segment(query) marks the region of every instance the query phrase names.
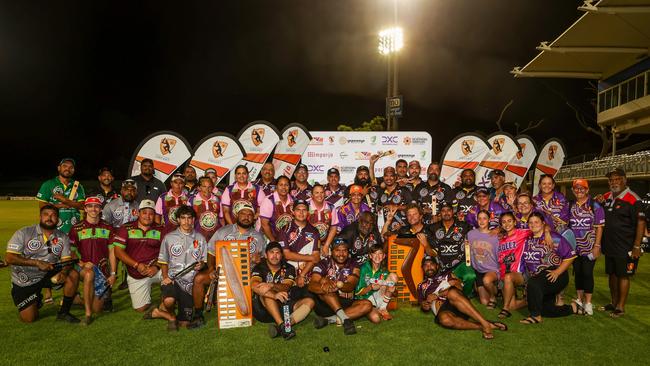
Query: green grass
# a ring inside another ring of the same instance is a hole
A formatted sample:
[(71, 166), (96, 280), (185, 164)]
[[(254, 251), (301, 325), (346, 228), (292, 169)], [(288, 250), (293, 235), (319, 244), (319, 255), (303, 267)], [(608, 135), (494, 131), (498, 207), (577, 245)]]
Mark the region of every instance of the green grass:
[[(169, 334), (163, 321), (144, 321), (131, 308), (127, 291), (117, 291), (114, 296), (117, 312), (100, 316), (89, 328), (54, 322), (56, 308), (52, 306), (42, 308), (40, 320), (32, 324), (20, 324), (10, 296), (10, 271), (6, 268), (0, 271), (0, 336), (3, 352), (1, 364), (20, 364), (91, 365), (216, 364), (283, 365), (289, 363), (304, 365), (334, 365), (350, 362), (357, 364), (388, 365), (395, 364), (414, 365), (453, 362), (459, 364), (514, 364), (523, 365), (556, 364), (590, 365), (647, 364), (647, 351), (650, 344), (650, 273), (645, 257), (641, 262), (640, 271), (633, 281), (627, 313), (622, 319), (611, 319), (603, 313), (597, 313), (592, 317), (573, 317), (558, 319), (547, 319), (541, 325), (527, 326), (518, 323), (525, 312), (517, 312), (506, 322), (511, 329), (506, 332), (495, 332), (495, 340), (483, 341), (479, 332), (445, 330), (434, 324), (432, 316), (406, 304), (394, 313), (394, 320), (376, 326), (364, 320), (357, 321), (358, 335), (345, 337), (340, 327), (330, 326), (317, 331), (311, 325), (311, 317), (296, 327), (298, 336), (289, 342), (267, 338), (264, 323), (243, 329), (217, 330), (214, 314), (208, 314), (209, 325), (197, 331), (181, 330), (177, 333)], [(36, 202), (4, 202), (0, 203), (0, 237), (5, 244), (16, 229), (35, 222), (37, 217)], [(607, 302), (608, 292), (601, 259), (596, 267), (596, 289), (593, 302), (598, 305)], [(489, 311), (478, 304), (478, 309), (490, 319), (496, 319), (497, 311)], [(570, 282), (566, 296), (572, 296), (574, 286)], [(82, 308), (72, 308), (75, 314), (82, 315)], [(327, 353), (323, 352), (324, 345), (331, 350)]]

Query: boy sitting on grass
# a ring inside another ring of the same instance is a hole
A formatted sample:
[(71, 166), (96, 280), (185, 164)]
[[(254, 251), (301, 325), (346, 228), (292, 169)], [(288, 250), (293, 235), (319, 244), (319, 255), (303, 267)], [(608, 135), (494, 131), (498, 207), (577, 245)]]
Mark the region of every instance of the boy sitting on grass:
[(367, 316), (372, 322), (377, 323), (382, 320), (391, 320), (392, 316), (388, 312), (387, 307), (393, 295), (397, 281), (397, 275), (393, 273), (389, 273), (387, 269), (383, 266), (383, 262), (386, 256), (382, 245), (376, 244), (371, 247), (369, 257), (370, 261), (365, 262), (361, 267), (360, 272), (360, 279), (355, 291), (355, 298), (360, 299), (368, 299), (373, 305), (373, 309)]

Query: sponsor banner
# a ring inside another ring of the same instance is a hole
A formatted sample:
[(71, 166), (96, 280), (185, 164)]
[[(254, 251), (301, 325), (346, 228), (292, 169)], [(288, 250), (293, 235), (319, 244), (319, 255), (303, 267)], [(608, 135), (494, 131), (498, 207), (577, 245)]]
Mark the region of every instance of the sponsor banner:
[(341, 176), (340, 182), (347, 185), (353, 182), (357, 167), (364, 165), (369, 166), (370, 155), (377, 154), (385, 155), (376, 162), (375, 169), (376, 176), (382, 176), (384, 167), (394, 166), (397, 159), (418, 160), (421, 165), (421, 177), (426, 180), (426, 169), (431, 161), (432, 139), (429, 133), (422, 131), (413, 132), (401, 131), (310, 131), (312, 139), (302, 157), (302, 162), (309, 168), (309, 182), (327, 183), (327, 169), (334, 167), (339, 169)]
[(215, 170), (218, 178), (217, 183), (232, 169), (239, 163), (244, 156), (243, 148), (233, 135), (226, 133), (214, 133), (202, 139), (194, 149), (194, 153), (189, 164), (197, 170), (197, 177), (203, 176), (209, 167)]
[(487, 138), (490, 149), (478, 166), (475, 170), (476, 176), (476, 183), (478, 186), (491, 187), (491, 182), (489, 176), (492, 171), (497, 169), (505, 172), (507, 166), (510, 160), (514, 157), (520, 149), (519, 145), (510, 134), (501, 131), (493, 134)]
[(465, 169), (469, 169), (476, 170), (479, 164), (488, 153), (490, 149), (490, 147), (482, 135), (475, 133), (464, 133), (453, 139), (447, 146), (443, 155), (440, 180), (448, 184), (453, 187), (455, 183), (460, 181), (460, 174)]
[(514, 182), (517, 188), (520, 188), (525, 179), (527, 173), (533, 164), (537, 156), (537, 148), (531, 137), (524, 135), (519, 135), (514, 138), (519, 143), (520, 149), (509, 162), (505, 172), (506, 175), (505, 182)]
[(275, 171), (275, 178), (283, 175), (291, 177), (303, 154), (312, 140), (312, 136), (307, 131), (305, 127), (300, 124), (294, 123), (285, 127), (281, 135), (282, 139), (278, 142), (273, 155), (273, 164)]
[[(238, 140), (243, 148), (245, 154), (241, 161), (237, 165), (241, 164), (247, 166), (249, 171), (249, 178), (251, 181), (257, 178), (262, 166), (267, 160), (276, 145), (280, 141), (279, 133), (275, 127), (266, 121), (259, 120), (251, 123), (244, 127), (240, 132), (238, 136)], [(230, 171), (230, 182), (234, 182), (234, 170)]]
[(171, 174), (191, 157), (191, 153), (189, 149), (187, 141), (180, 135), (175, 132), (169, 131), (160, 131), (150, 135), (143, 140), (138, 147), (132, 157), (129, 169), (129, 176), (140, 175), (140, 164), (143, 159), (148, 158), (153, 160), (155, 172), (154, 173), (155, 177), (165, 182)]
[(545, 142), (541, 149), (536, 161), (533, 185), (533, 195), (537, 195), (539, 190), (538, 184), (541, 176), (546, 174), (554, 177), (562, 166), (566, 155), (566, 150), (562, 142), (559, 139), (553, 138)]

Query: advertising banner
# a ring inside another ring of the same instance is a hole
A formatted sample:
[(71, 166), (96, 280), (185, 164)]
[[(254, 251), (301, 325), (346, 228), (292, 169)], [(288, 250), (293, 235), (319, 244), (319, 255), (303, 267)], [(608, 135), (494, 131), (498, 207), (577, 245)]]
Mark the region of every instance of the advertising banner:
[[(273, 125), (266, 121), (259, 120), (251, 123), (244, 127), (240, 132), (238, 136), (239, 141), (244, 150), (244, 157), (237, 165), (243, 164), (248, 167), (250, 180), (256, 179), (260, 171), (262, 166), (267, 160), (276, 145), (280, 141), (279, 133)], [(230, 182), (234, 182), (234, 170), (230, 171)]]
[(510, 160), (519, 152), (520, 148), (518, 144), (511, 135), (504, 132), (496, 132), (487, 138), (490, 149), (481, 162), (475, 171), (476, 175), (476, 185), (491, 188), (490, 174), (492, 171), (497, 169), (505, 172), (505, 170)]
[(281, 135), (282, 139), (277, 143), (273, 157), (273, 164), (275, 171), (275, 179), (282, 175), (291, 177), (303, 154), (311, 141), (312, 137), (304, 126), (294, 123), (285, 127)]
[(552, 138), (545, 142), (541, 149), (536, 162), (533, 184), (533, 195), (537, 195), (539, 191), (538, 183), (541, 176), (545, 174), (550, 175), (554, 177), (563, 164), (566, 154), (566, 150), (562, 142), (556, 138)]
[(218, 177), (217, 184), (232, 169), (240, 162), (244, 155), (243, 148), (239, 142), (231, 135), (227, 133), (214, 133), (201, 140), (194, 149), (194, 153), (189, 164), (197, 170), (197, 177), (203, 176), (206, 169), (211, 168), (215, 170)]
[(191, 157), (191, 153), (189, 149), (189, 145), (183, 137), (175, 132), (169, 131), (160, 131), (150, 135), (143, 140), (135, 151), (132, 157), (129, 169), (129, 176), (140, 175), (140, 164), (143, 159), (148, 158), (153, 160), (155, 169), (154, 176), (164, 182), (179, 167)]
[(453, 139), (447, 146), (443, 155), (442, 166), (440, 180), (453, 187), (456, 182), (460, 180), (460, 174), (465, 169), (469, 169), (476, 170), (479, 164), (490, 150), (489, 146), (482, 135), (475, 133), (464, 133)]
[(527, 173), (533, 164), (537, 156), (537, 148), (533, 140), (529, 136), (523, 135), (519, 135), (515, 138), (521, 148), (509, 162), (505, 172), (506, 175), (505, 182), (514, 182), (517, 188), (520, 188), (525, 178)]

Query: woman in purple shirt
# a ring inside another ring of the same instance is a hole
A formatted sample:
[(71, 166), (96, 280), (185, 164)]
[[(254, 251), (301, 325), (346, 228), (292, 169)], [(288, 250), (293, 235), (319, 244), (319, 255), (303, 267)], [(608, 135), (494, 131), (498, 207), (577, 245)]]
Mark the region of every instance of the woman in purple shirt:
[(542, 175), (539, 182), (540, 193), (533, 198), (535, 204), (535, 208), (543, 212), (552, 218), (555, 225), (555, 232), (562, 233), (567, 229), (569, 220), (569, 207), (568, 202), (563, 194), (555, 191), (555, 179), (550, 175)]
[(583, 179), (577, 179), (573, 181), (572, 189), (577, 201), (570, 203), (570, 221), (569, 225), (575, 235), (576, 241), (576, 251), (577, 257), (573, 263), (577, 296), (576, 302), (584, 311), (587, 315), (593, 315), (593, 307), (591, 300), (594, 287), (594, 279), (593, 272), (596, 260), (600, 255), (601, 240), (605, 218), (605, 213), (603, 208), (589, 196), (589, 185), (587, 180)]
[(526, 273), (528, 279), (526, 287), (527, 293), (527, 303), (530, 315), (519, 322), (526, 324), (534, 324), (542, 322), (542, 317), (559, 317), (577, 313), (579, 308), (576, 303), (559, 306), (555, 304), (556, 296), (568, 285), (569, 277), (567, 270), (571, 265), (576, 256), (574, 251), (566, 239), (556, 233), (550, 234), (554, 244), (552, 248), (544, 241), (546, 235), (545, 230), (544, 218), (542, 214), (535, 212), (529, 217), (529, 225), (532, 235), (526, 239), (520, 271)]
[(489, 309), (494, 309), (496, 306), (497, 283), (499, 270), (498, 255), (498, 248), (499, 240), (497, 231), (489, 230), (490, 214), (487, 210), (480, 210), (477, 214), (478, 227), (470, 231), (467, 236), (467, 243), (470, 247), (470, 253), (471, 263), (476, 273), (476, 278), (475, 282), (478, 290), (480, 302)]

